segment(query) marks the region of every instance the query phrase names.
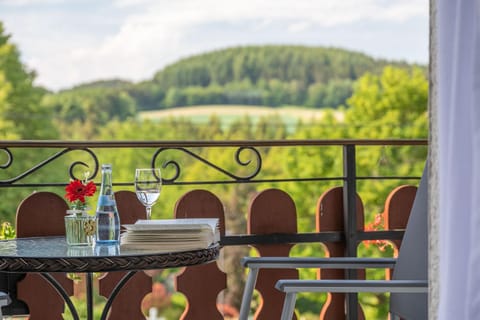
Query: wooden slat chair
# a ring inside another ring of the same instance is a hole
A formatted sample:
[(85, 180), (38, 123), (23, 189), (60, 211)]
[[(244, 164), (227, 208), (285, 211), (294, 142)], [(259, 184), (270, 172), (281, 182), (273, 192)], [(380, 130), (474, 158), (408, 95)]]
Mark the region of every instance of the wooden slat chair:
[[(257, 194), (251, 201), (249, 209), (248, 224), (248, 233), (258, 235), (273, 234), (277, 233), (292, 234), (297, 233), (297, 220), (296, 207), (294, 201), (288, 194), (281, 190), (275, 189), (267, 189)], [(275, 269), (265, 270), (261, 267), (252, 266), (245, 287), (240, 310), (240, 320), (247, 320), (254, 288), (258, 291), (261, 297), (261, 302), (259, 308), (255, 311), (254, 319), (279, 319), (281, 312), (281, 302), (283, 299), (283, 294), (274, 289), (274, 285), (278, 279), (288, 278), (293, 279), (298, 279), (298, 271), (291, 268), (286, 268), (276, 267)], [(259, 259), (259, 261), (268, 261), (275, 258), (269, 257), (288, 257), (293, 244), (257, 244), (253, 246), (258, 252), (261, 257), (252, 259)]]
[[(316, 232), (342, 232), (345, 228), (344, 214), (343, 187), (333, 187), (324, 192), (318, 199), (316, 207)], [(320, 313), (320, 319), (340, 319), (344, 317), (345, 293), (329, 293)], [(346, 242), (324, 242), (323, 244), (326, 250), (325, 257), (330, 258), (343, 257), (346, 250)], [(328, 268), (324, 267), (317, 270), (317, 279), (340, 279), (345, 277), (345, 270), (341, 268)], [(357, 194), (356, 199), (356, 219), (357, 231), (364, 231), (364, 207), (361, 199)], [(360, 268), (357, 272), (357, 279), (365, 279), (365, 271)], [(358, 320), (363, 320), (364, 316), (362, 308), (358, 304)]]
[[(289, 257), (289, 251), (284, 251), (283, 256), (278, 254), (274, 255), (257, 257), (244, 257), (241, 264), (249, 270), (241, 305), (240, 314), (240, 320), (247, 320), (254, 288), (258, 277), (259, 282), (266, 275), (270, 275), (269, 289), (275, 292), (275, 296), (279, 296), (282, 302), (285, 297), (274, 290), (275, 283), (282, 278), (281, 273), (290, 272), (290, 278), (298, 278), (297, 268), (322, 268), (318, 273), (324, 279), (344, 278), (344, 271), (341, 266), (353, 259), (337, 261), (335, 257), (342, 256), (345, 251), (345, 243), (333, 242), (327, 242), (325, 244), (327, 258), (305, 258)], [(316, 227), (318, 232), (340, 231), (344, 230), (343, 213), (343, 195), (341, 187), (335, 187), (328, 190), (321, 195), (317, 203), (316, 214)], [(321, 312), (321, 319), (337, 319), (344, 315), (344, 294), (336, 293), (329, 296)], [(274, 224), (284, 224), (284, 217), (279, 219), (275, 217), (278, 211), (283, 211), (289, 207), (275, 199), (271, 199), (265, 202), (265, 207), (258, 211), (259, 216), (269, 217), (276, 223), (270, 223), (271, 232), (286, 232), (280, 229)], [(357, 196), (356, 200), (358, 229), (362, 231), (364, 218), (362, 200)], [(277, 302), (275, 307), (278, 311), (274, 318), (279, 318), (281, 314), (281, 302)], [(272, 209), (266, 209), (272, 202), (280, 204)], [(363, 312), (359, 306), (359, 319), (363, 319)], [(364, 273), (360, 269), (359, 278), (364, 277)], [(288, 231), (296, 233), (296, 223), (295, 228)], [(289, 202), (294, 206), (293, 201), (286, 195), (290, 200)], [(282, 195), (281, 191), (276, 193)], [(385, 265), (386, 261), (380, 264)]]
[[(181, 316), (180, 320), (201, 320), (205, 319), (214, 320), (219, 320), (224, 319), (223, 315), (218, 311), (216, 303), (218, 294), (227, 287), (227, 278), (225, 273), (219, 269), (217, 263), (210, 263), (205, 265), (193, 266), (185, 268), (183, 272), (177, 276), (175, 284), (177, 291), (184, 294), (188, 302), (186, 308)], [(220, 232), (221, 236), (225, 236), (225, 221), (224, 208), (222, 202), (211, 192), (204, 190), (193, 190), (182, 196), (177, 202), (175, 208), (175, 218), (179, 219), (184, 218), (219, 218)]]
[[(281, 320), (291, 320), (294, 313), (296, 295), (301, 292), (350, 292), (354, 293), (363, 292), (390, 292), (390, 314), (393, 319), (402, 319), (419, 320), (428, 319), (428, 227), (427, 223), (428, 209), (428, 179), (427, 168), (425, 168), (413, 205), (397, 259), (393, 259), (390, 263), (386, 260), (384, 268), (394, 267), (393, 280), (279, 280), (275, 287), (286, 294)], [(375, 267), (362, 259), (355, 259), (348, 263), (342, 263), (341, 267), (351, 268)]]
[[(64, 217), (68, 206), (64, 199), (52, 192), (36, 192), (22, 201), (17, 209), (16, 226), (17, 237), (54, 236), (61, 236), (65, 235)], [(61, 319), (64, 311), (64, 301), (52, 287), (40, 275), (28, 273), (25, 278), (18, 283), (18, 298), (28, 304), (30, 320)], [(144, 320), (145, 318), (140, 308), (142, 299), (147, 293), (151, 292), (152, 284), (152, 279), (141, 271), (132, 277), (122, 289), (113, 303), (109, 314), (108, 319), (123, 320), (130, 320), (135, 319)], [(115, 194), (120, 216), (121, 223), (133, 223), (138, 219), (145, 219), (145, 208), (137, 199), (135, 193), (128, 191), (120, 191)], [(116, 284), (124, 274), (124, 272), (110, 272), (102, 277), (99, 281), (99, 290), (101, 295), (109, 296)], [(73, 281), (67, 278), (65, 273), (57, 273), (53, 275), (65, 289), (69, 295), (73, 295)]]
[[(17, 209), (16, 218), (16, 233), (18, 238), (44, 236), (60, 236), (65, 235), (65, 229), (64, 218), (68, 206), (64, 199), (53, 192), (34, 192), (22, 201)], [(22, 281), (18, 282), (17, 293), (17, 297), (27, 303), (30, 315), (28, 320), (61, 319), (64, 311), (64, 301), (50, 284), (39, 275), (34, 273), (28, 273)], [(55, 273), (53, 275), (65, 289), (69, 295), (73, 295), (73, 281), (67, 278), (66, 273)]]

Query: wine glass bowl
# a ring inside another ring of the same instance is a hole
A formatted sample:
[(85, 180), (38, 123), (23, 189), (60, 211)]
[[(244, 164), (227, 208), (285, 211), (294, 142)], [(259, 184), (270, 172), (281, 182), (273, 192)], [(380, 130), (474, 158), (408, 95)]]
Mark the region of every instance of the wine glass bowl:
[(161, 174), (160, 169), (152, 168), (136, 169), (135, 174), (135, 191), (138, 199), (146, 208), (146, 218), (149, 219), (151, 218), (151, 209), (158, 199), (160, 194), (162, 183)]

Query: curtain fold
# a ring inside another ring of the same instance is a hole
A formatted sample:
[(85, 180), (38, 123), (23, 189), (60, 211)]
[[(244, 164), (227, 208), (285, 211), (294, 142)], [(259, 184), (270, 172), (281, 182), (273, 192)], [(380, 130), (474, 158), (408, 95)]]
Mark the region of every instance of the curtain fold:
[(478, 40), (479, 0), (460, 1), (437, 0), (438, 56), (438, 107), (439, 175), (439, 253), (440, 263), (439, 267), (440, 287), (438, 316), (440, 320), (461, 319), (477, 319), (480, 312), (480, 272), (476, 271), (480, 264), (480, 143), (479, 66), (478, 57), (480, 53)]
[(480, 262), (480, 55), (480, 1), (476, 0), (476, 7), (472, 10), (474, 14), (473, 25), (474, 38), (473, 39), (473, 55), (472, 104), (472, 142), (473, 164), (472, 177), (474, 177), (472, 185), (472, 205), (470, 231), (470, 236), (471, 250), (468, 263), (466, 311), (466, 315), (468, 319), (474, 319), (479, 317), (480, 311), (480, 274), (479, 270)]

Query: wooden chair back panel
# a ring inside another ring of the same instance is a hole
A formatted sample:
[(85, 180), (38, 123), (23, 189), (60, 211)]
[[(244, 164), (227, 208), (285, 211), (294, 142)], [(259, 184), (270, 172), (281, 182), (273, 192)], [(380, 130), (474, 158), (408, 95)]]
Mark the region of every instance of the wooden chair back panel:
[[(41, 236), (58, 236), (65, 235), (65, 229), (64, 218), (68, 206), (64, 199), (54, 193), (48, 192), (36, 192), (24, 199), (17, 208), (16, 219), (16, 232), (18, 238)], [(28, 273), (24, 279), (17, 283), (17, 293), (19, 299), (25, 301), (29, 309), (29, 320), (58, 319), (62, 319), (62, 314), (64, 311), (64, 301), (50, 284), (37, 274), (32, 273)], [(73, 295), (73, 281), (67, 278), (66, 273), (55, 273), (53, 275), (65, 289), (69, 295)]]
[(69, 208), (65, 200), (56, 194), (51, 192), (46, 192), (42, 191), (33, 193), (22, 201), (17, 208), (16, 221), (16, 233), (18, 238), (44, 236), (61, 236), (65, 235), (65, 229), (64, 216)]
[[(384, 218), (384, 230), (405, 230), (413, 204), (417, 190), (417, 187), (409, 185), (404, 185), (396, 188), (389, 194), (386, 200), (383, 213), (382, 214)], [(398, 255), (398, 250), (402, 240), (394, 240), (391, 242), (395, 244), (395, 255)]]
[[(335, 187), (326, 191), (322, 194), (317, 202), (316, 213), (316, 226), (318, 232), (337, 231), (344, 232), (344, 224), (343, 187)], [(345, 294), (341, 293), (328, 293), (326, 302), (321, 310), (320, 319), (345, 319)], [(346, 246), (344, 242), (336, 242), (334, 243), (329, 242), (325, 243), (327, 257), (341, 257), (345, 255)], [(345, 276), (344, 270), (340, 269), (321, 269), (317, 274), (318, 279), (343, 279)], [(357, 225), (357, 230), (360, 231), (364, 229), (364, 213), (363, 204), (358, 194), (356, 199)], [(364, 319), (363, 311), (360, 305), (358, 310), (359, 319)], [(358, 278), (362, 279), (366, 278), (364, 272), (358, 271)]]
[[(248, 225), (248, 233), (251, 234), (297, 233), (297, 221), (296, 208), (294, 202), (290, 196), (283, 191), (276, 189), (267, 189), (256, 195), (252, 200), (249, 207), (247, 227)], [(298, 279), (298, 271), (291, 269), (264, 269), (259, 271), (257, 283), (255, 288), (261, 295), (261, 304), (254, 315), (254, 319), (265, 320), (276, 319), (280, 318), (285, 295), (275, 289), (275, 283), (280, 279)], [(261, 257), (274, 256), (288, 256), (293, 245), (289, 244), (274, 244), (270, 245), (254, 245)]]
[[(384, 230), (405, 230), (406, 228), (417, 190), (417, 187), (409, 185), (403, 185), (394, 189), (387, 197), (382, 215), (384, 218)], [(394, 256), (397, 257), (402, 240), (390, 240), (394, 248)], [(385, 277), (388, 280), (392, 279), (393, 273), (393, 269), (387, 269)]]
[[(184, 294), (188, 302), (186, 307), (180, 319), (184, 320), (223, 319), (223, 315), (219, 311), (216, 304), (218, 294), (226, 288), (227, 282), (226, 274), (218, 268), (217, 262), (203, 265), (195, 266), (185, 268), (181, 274), (176, 276), (176, 290)], [(175, 218), (179, 219), (186, 218), (218, 218), (220, 223), (220, 234), (225, 236), (225, 221), (224, 208), (222, 203), (215, 195), (208, 191), (204, 190), (193, 190), (182, 196), (177, 202), (175, 208)]]

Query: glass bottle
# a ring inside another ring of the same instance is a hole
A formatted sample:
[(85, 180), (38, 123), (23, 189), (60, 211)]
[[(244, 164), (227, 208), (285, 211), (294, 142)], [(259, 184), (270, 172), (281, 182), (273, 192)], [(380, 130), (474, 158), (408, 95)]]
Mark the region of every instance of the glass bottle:
[(112, 186), (112, 168), (111, 164), (102, 164), (102, 178), (100, 192), (97, 205), (96, 214), (97, 223), (96, 234), (96, 243), (107, 245), (111, 244), (113, 245), (119, 243), (120, 229), (120, 221)]

